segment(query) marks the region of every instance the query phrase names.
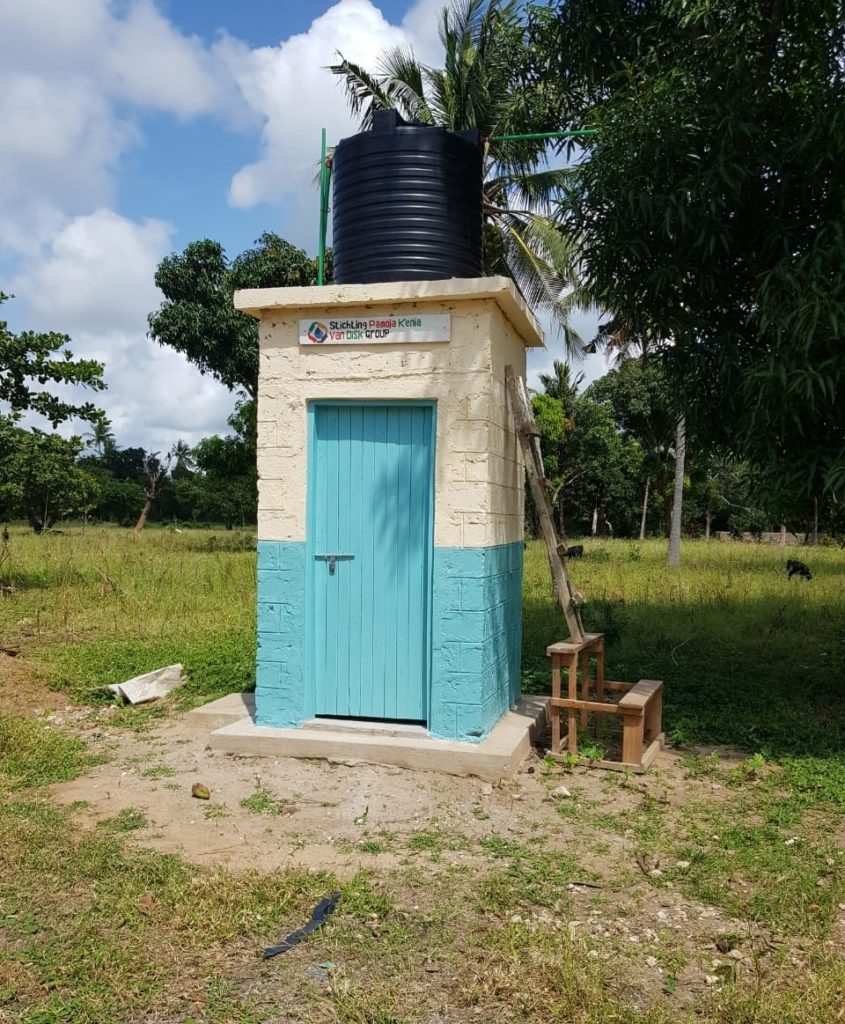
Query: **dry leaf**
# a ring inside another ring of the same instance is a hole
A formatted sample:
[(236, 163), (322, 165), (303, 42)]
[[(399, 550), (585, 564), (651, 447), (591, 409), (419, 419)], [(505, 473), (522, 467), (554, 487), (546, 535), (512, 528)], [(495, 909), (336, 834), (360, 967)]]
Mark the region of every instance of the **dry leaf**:
[(151, 916), (157, 906), (157, 902), (151, 894), (145, 892), (140, 895), (137, 902), (138, 910), (145, 916)]

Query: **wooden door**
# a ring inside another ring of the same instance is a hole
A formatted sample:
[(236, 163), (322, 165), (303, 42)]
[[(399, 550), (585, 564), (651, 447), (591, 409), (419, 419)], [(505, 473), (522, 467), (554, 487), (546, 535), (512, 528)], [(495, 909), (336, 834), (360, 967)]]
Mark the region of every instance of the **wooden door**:
[(434, 411), (433, 405), (351, 403), (314, 405), (313, 411), (309, 500), (309, 550), (311, 561), (312, 664), (316, 715), (426, 722), (430, 657), (429, 627), (432, 551)]

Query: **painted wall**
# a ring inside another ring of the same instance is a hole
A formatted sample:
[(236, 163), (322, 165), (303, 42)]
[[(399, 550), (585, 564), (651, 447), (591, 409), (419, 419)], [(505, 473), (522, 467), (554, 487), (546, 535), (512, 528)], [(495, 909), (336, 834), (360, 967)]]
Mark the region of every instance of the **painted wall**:
[[(343, 317), (375, 316), (380, 312), (451, 313), (453, 339), (446, 344), (301, 347), (298, 341), (299, 318), (338, 316), (336, 305), (297, 306), (295, 289), (266, 291), (260, 307), (260, 373), (258, 402), (259, 538), (259, 628), (257, 708), (258, 724), (297, 725), (314, 714), (309, 705), (305, 635), (307, 448), (307, 402), (318, 399), (429, 399), (437, 402), (436, 422), (432, 684), (429, 728), (434, 735), (480, 740), (518, 697), (521, 623), (523, 468), (505, 390), (505, 365), (525, 375), (525, 344), (540, 344), (539, 334), (513, 326), (513, 293), (502, 298), (479, 296), (480, 286), (500, 278), (454, 283), (465, 292), (448, 299), (425, 299), (426, 283), (373, 287), (394, 292), (376, 302), (341, 308)], [(334, 288), (315, 292), (321, 298), (344, 290)], [(240, 292), (235, 301), (242, 309), (250, 305)]]

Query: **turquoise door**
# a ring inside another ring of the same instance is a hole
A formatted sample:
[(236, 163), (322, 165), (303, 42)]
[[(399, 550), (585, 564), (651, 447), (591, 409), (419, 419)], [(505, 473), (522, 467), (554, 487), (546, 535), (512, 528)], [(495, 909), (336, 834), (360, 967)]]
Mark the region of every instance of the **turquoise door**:
[(426, 722), (429, 663), (430, 580), (432, 553), (433, 443), (434, 408), (430, 405), (346, 403), (313, 405), (309, 481), (310, 634), (315, 715)]

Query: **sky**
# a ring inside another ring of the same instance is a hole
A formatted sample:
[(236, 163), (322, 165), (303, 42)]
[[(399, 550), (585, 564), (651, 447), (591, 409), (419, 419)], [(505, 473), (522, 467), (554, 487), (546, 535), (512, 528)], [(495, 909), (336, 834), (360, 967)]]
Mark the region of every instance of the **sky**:
[[(192, 444), (211, 432), (223, 432), (237, 396), (146, 336), (147, 316), (163, 300), (152, 279), (160, 258), (202, 237), (218, 239), (231, 257), (248, 248), (263, 231), (274, 231), (314, 254), (317, 234), (317, 197), (313, 180), (322, 126), (331, 142), (356, 131), (337, 81), (325, 69), (337, 52), (370, 68), (385, 47), (408, 43), (427, 64), (440, 62), (436, 17), (445, 0), (82, 0), (0, 0), (0, 290), (15, 296), (0, 312), (13, 329), (56, 330), (71, 336), (73, 354), (102, 360), (109, 389), (95, 398), (111, 419), (118, 444), (165, 451), (180, 437)], [(549, 331), (546, 350), (531, 355), (530, 379), (563, 355), (560, 340)], [(601, 357), (590, 357), (582, 367), (590, 380), (606, 370)], [(578, 316), (574, 326), (591, 338), (596, 317)]]

